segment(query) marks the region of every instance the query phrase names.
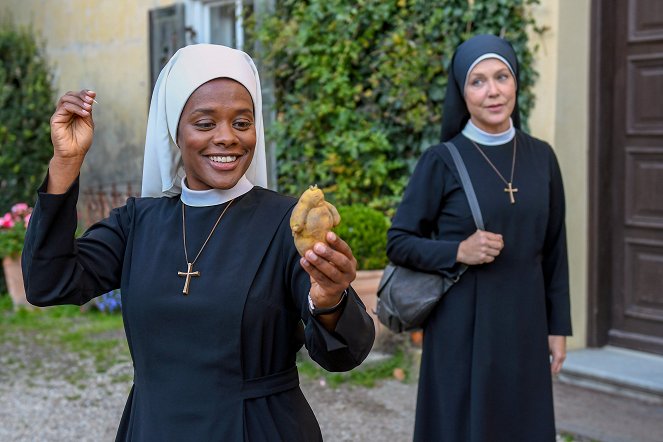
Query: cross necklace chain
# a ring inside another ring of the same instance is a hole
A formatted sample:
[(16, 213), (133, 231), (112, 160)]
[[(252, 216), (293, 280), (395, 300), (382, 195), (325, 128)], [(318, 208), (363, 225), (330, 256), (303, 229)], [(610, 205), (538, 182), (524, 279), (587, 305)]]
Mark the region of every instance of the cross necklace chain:
[(507, 187), (503, 191), (509, 193), (510, 204), (515, 204), (515, 200), (514, 193), (518, 192), (518, 189), (512, 186), (513, 181), (515, 166), (516, 155), (517, 145), (516, 141), (518, 136), (514, 136), (513, 147), (513, 153), (511, 173), (509, 182), (508, 182), (493, 163), (478, 145), (472, 140), (470, 140), (488, 163), (490, 165)]
[(185, 258), (187, 263), (187, 268), (186, 272), (182, 272), (178, 271), (178, 276), (186, 278), (184, 284), (183, 293), (186, 297), (189, 293), (190, 282), (192, 277), (200, 277), (201, 275), (199, 271), (193, 271), (193, 267), (199, 257), (215, 231), (222, 218), (234, 200), (235, 199), (231, 199), (219, 216), (199, 251), (191, 263), (188, 257), (186, 239), (185, 205), (182, 201), (182, 218), (183, 240)]

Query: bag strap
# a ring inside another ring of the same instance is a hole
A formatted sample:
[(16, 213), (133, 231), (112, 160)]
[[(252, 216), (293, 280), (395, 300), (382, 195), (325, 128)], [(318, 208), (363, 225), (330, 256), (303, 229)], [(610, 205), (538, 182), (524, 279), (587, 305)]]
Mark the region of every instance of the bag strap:
[(477, 228), (481, 230), (485, 230), (481, 212), (472, 183), (463, 160), (455, 145), (451, 142), (445, 142), (444, 145), (446, 146), (450, 153), (460, 176), (462, 186), (464, 189)]

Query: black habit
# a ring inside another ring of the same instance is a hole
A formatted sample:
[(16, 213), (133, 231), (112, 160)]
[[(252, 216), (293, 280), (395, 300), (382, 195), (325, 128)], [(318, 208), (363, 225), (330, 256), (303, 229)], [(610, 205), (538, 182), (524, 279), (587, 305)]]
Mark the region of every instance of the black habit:
[[(352, 288), (334, 332), (328, 332), (315, 318), (309, 317), (307, 299), (310, 283), (309, 275), (301, 268), (289, 226), (289, 215), (297, 200), (257, 187), (233, 202), (193, 268), (202, 275), (191, 279), (189, 296), (182, 295), (184, 279), (177, 274), (187, 270), (183, 249), (181, 200), (177, 198), (130, 198), (125, 206), (113, 210), (109, 218), (91, 227), (84, 236), (74, 241), (78, 182), (64, 195), (45, 194), (42, 186), (32, 217), (23, 252), (24, 277), (29, 300), (36, 305), (81, 304), (112, 289), (121, 287), (123, 320), (134, 366), (134, 381), (117, 434), (118, 441), (321, 441), (319, 425), (299, 386), (295, 357), (304, 342), (312, 358), (329, 371), (346, 371), (360, 364), (369, 352), (374, 339), (374, 325)], [(193, 260), (225, 205), (206, 207), (187, 207), (186, 218), (188, 255)]]
[[(548, 343), (548, 335), (571, 335), (566, 243), (564, 221), (564, 195), (560, 170), (550, 145), (517, 130), (517, 152), (514, 181), (516, 203), (511, 205), (503, 182), (467, 138), (461, 134), (452, 138), (466, 165), (476, 193), (487, 231), (503, 234), (504, 248), (493, 263), (470, 267), (436, 307), (425, 325), (414, 440), (419, 441), (485, 442), (506, 441), (555, 441), (555, 433)], [(452, 274), (457, 270), (456, 257), (459, 243), (477, 230), (451, 155), (442, 144), (430, 148), (422, 155), (408, 185), (388, 235), (388, 256), (395, 263), (426, 271)], [(511, 141), (505, 145), (481, 147), (499, 171), (511, 171), (513, 145)]]

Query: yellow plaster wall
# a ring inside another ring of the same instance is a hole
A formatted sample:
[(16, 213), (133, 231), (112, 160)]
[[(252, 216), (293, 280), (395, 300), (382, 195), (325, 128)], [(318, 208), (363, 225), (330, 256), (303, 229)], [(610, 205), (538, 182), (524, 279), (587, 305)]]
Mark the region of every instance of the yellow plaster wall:
[[(99, 104), (94, 108), (95, 140), (82, 173), (82, 182), (92, 184), (115, 181), (120, 183), (130, 180), (139, 181), (142, 170), (142, 150), (144, 142), (149, 96), (149, 58), (148, 9), (172, 4), (174, 0), (3, 0), (3, 10), (10, 12), (18, 23), (31, 24), (44, 38), (49, 59), (54, 68), (58, 96), (69, 90), (92, 89), (96, 91)], [(99, 153), (102, 147), (106, 150), (106, 154)]]
[(535, 68), (540, 74), (534, 89), (536, 99), (534, 108), (529, 118), (530, 131), (533, 136), (547, 141), (552, 144), (555, 134), (554, 118), (556, 106), (558, 51), (559, 24), (559, 2), (555, 0), (543, 0), (540, 4), (532, 7), (538, 26), (545, 26), (548, 30), (542, 34), (530, 33), (529, 37), (531, 46), (539, 46), (535, 55)]
[(533, 135), (552, 144), (557, 155), (565, 184), (567, 213), (566, 217), (570, 275), (572, 314), (574, 337), (569, 340), (569, 348), (581, 348), (586, 346), (587, 336), (587, 283), (588, 261), (587, 236), (588, 228), (588, 181), (589, 93), (588, 89), (590, 41), (590, 0), (543, 0), (534, 10), (538, 23), (549, 28), (543, 37), (533, 36), (532, 41), (541, 45), (537, 57), (537, 65), (540, 75), (535, 91), (537, 99), (535, 108), (530, 120), (530, 128)]

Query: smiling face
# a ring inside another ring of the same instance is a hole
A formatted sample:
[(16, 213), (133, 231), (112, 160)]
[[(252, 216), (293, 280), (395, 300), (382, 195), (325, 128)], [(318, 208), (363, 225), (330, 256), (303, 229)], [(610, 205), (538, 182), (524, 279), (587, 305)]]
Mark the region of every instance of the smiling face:
[(508, 130), (510, 126), (509, 119), (514, 109), (516, 97), (516, 82), (508, 67), (499, 59), (489, 58), (478, 63), (469, 74), (464, 91), (464, 98), (473, 123), (481, 130), (491, 133), (500, 133)]
[(256, 133), (252, 99), (246, 88), (235, 80), (220, 78), (209, 81), (195, 90), (189, 98), (182, 112), (178, 127), (177, 137), (186, 174), (186, 184), (191, 190), (226, 189), (232, 188), (246, 172), (252, 160), (256, 143)]

